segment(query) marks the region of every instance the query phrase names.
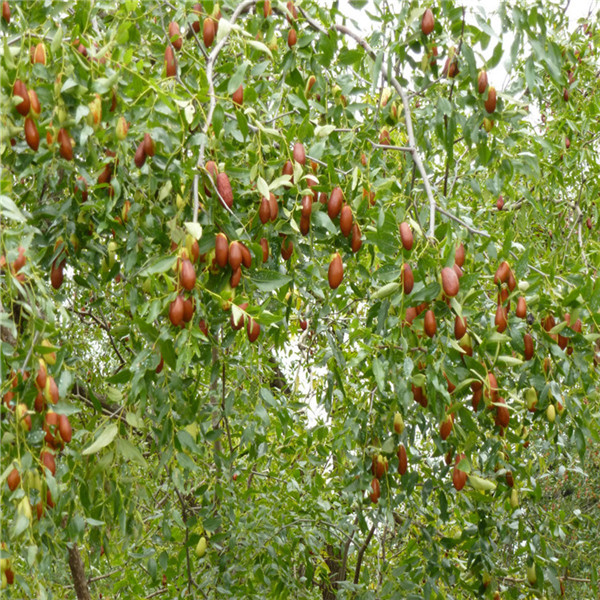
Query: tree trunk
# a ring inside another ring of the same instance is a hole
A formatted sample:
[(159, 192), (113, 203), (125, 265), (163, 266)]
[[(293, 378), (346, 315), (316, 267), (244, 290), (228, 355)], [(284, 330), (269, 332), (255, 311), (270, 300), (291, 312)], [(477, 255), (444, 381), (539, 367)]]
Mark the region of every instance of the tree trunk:
[(87, 581), (85, 574), (84, 565), (76, 543), (72, 543), (68, 548), (69, 556), (69, 564), (76, 594), (78, 600), (91, 600), (91, 598)]

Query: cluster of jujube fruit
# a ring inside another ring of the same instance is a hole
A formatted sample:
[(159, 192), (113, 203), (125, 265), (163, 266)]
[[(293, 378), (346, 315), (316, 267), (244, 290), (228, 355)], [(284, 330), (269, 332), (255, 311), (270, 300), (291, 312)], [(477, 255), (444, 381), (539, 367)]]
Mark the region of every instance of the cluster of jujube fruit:
[[(14, 465), (7, 477), (6, 482), (9, 492), (14, 494), (20, 486), (24, 492), (16, 494), (17, 514), (31, 521), (34, 507), (38, 520), (41, 519), (46, 508), (54, 508), (55, 500), (45, 482), (46, 471), (55, 476), (57, 467), (57, 459), (65, 444), (70, 442), (73, 434), (71, 424), (67, 415), (57, 413), (51, 408), (59, 402), (59, 391), (55, 379), (49, 372), (49, 367), (56, 363), (56, 353), (52, 350), (45, 353), (43, 358), (38, 358), (38, 366), (33, 383), (37, 392), (35, 397), (33, 410), (23, 401), (18, 400), (19, 396), (25, 396), (26, 388), (30, 383), (30, 371), (12, 372), (9, 378), (11, 388), (2, 396), (3, 403), (14, 416), (15, 438), (19, 444), (29, 444), (31, 438), (27, 435), (39, 426), (43, 431), (42, 445), (39, 454), (38, 466), (32, 469), (23, 469), (21, 464)], [(12, 583), (11, 571), (6, 570), (7, 584)], [(41, 345), (52, 349), (48, 341), (44, 340)], [(39, 414), (38, 419), (31, 419), (35, 412)], [(19, 452), (23, 455), (23, 447)]]

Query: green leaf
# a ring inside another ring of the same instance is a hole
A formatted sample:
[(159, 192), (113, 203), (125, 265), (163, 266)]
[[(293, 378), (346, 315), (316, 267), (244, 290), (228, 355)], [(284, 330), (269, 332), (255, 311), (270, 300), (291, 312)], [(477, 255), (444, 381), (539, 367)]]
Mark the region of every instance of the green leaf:
[(26, 217), (19, 209), (13, 201), (9, 197), (4, 195), (0, 195), (0, 207), (1, 211), (0, 214), (5, 218), (16, 221), (21, 222), (26, 222)]
[(391, 295), (400, 289), (400, 284), (396, 282), (391, 282), (393, 283), (389, 283), (378, 289), (371, 294), (371, 298), (375, 300), (382, 299)]
[(102, 430), (93, 443), (83, 450), (82, 453), (83, 456), (94, 454), (110, 444), (114, 439), (118, 432), (118, 426), (115, 424), (110, 424)]
[(60, 23), (52, 39), (51, 46), (51, 51), (53, 55), (57, 53), (62, 43), (63, 37), (63, 32), (62, 27)]
[(147, 267), (141, 271), (140, 276), (144, 277), (146, 276), (165, 272), (173, 268), (176, 262), (177, 258), (173, 256), (169, 256), (167, 257), (158, 259), (151, 265)]
[(266, 182), (263, 178), (259, 176), (257, 179), (257, 188), (262, 197), (263, 197), (268, 199), (270, 195), (269, 187)]
[(118, 438), (116, 441), (116, 446), (118, 451), (122, 456), (126, 460), (130, 460), (135, 463), (142, 467), (147, 467), (147, 463), (139, 449), (126, 439)]
[[(245, 61), (239, 65), (234, 73), (231, 77), (228, 82), (227, 89), (228, 95), (231, 96), (239, 87), (244, 81), (246, 71), (249, 63)], [(224, 19), (219, 20), (219, 34), (222, 24)]]
[(262, 292), (268, 292), (276, 290), (292, 281), (292, 277), (288, 275), (280, 273), (276, 271), (268, 270), (261, 270), (256, 273), (250, 278), (253, 284)]
[(263, 43), (259, 41), (255, 40), (248, 40), (247, 43), (252, 47), (259, 51), (264, 53), (268, 55), (271, 60), (273, 60), (273, 56), (271, 50)]
[(187, 231), (195, 240), (199, 240), (202, 236), (202, 227), (199, 223), (191, 222), (186, 222), (185, 225)]
[(219, 104), (217, 104), (213, 113), (212, 125), (215, 133), (215, 136), (218, 137), (221, 131), (225, 116), (223, 107)]

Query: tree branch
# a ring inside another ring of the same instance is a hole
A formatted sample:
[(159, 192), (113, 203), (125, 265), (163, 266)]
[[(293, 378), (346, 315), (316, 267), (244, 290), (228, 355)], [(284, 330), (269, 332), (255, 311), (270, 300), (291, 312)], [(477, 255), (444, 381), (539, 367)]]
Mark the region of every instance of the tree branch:
[(364, 554), (373, 536), (376, 527), (378, 522), (374, 522), (363, 544), (358, 552), (354, 578), (354, 585), (358, 584), (360, 576), (360, 571), (362, 564)]
[[(389, 74), (384, 70), (384, 77), (395, 89), (401, 97), (404, 109), (406, 128), (410, 146), (410, 152), (415, 163), (421, 175), (426, 194), (429, 201), (430, 211), (429, 228), (428, 237), (433, 240), (435, 228), (435, 219), (436, 203), (430, 183), (428, 175), (417, 149), (416, 139), (414, 134), (410, 109), (406, 92), (395, 76)], [(376, 58), (376, 54), (372, 47), (359, 35), (344, 25), (336, 24), (331, 27), (337, 31), (355, 40), (367, 53), (374, 61)], [(301, 7), (300, 10), (310, 26), (326, 35), (327, 33), (318, 23), (308, 16)]]
[[(209, 92), (210, 101), (205, 123), (202, 131), (203, 135), (200, 145), (196, 169), (198, 171), (204, 166), (204, 157), (207, 135), (211, 125), (216, 103), (213, 74), (215, 62), (220, 52), (225, 45), (229, 37), (229, 31), (216, 45), (209, 55), (206, 67), (206, 75), (209, 86)], [(192, 189), (193, 201), (193, 222), (198, 223), (199, 197), (199, 174), (197, 171), (194, 176)], [(257, 0), (246, 0), (238, 5), (231, 17), (230, 22), (232, 25), (237, 19), (246, 9), (255, 4)]]
[(87, 579), (86, 580), (84, 565), (77, 545), (74, 541), (68, 548), (69, 560), (69, 565), (73, 579), (75, 592), (78, 600), (91, 600)]

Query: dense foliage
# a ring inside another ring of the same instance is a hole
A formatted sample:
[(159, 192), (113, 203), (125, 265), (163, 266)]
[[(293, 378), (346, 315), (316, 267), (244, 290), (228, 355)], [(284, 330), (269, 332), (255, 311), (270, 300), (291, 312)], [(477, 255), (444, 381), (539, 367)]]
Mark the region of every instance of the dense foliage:
[(600, 297), (599, 45), (598, 13), (570, 24), (561, 4), (549, 1), (503, 3), (493, 15), (455, 2), (350, 2), (362, 11), (360, 25), (320, 2), (223, 1), (100, 1), (4, 2), (1, 23), (1, 196), (2, 585), (8, 598), (250, 598), (488, 598), (598, 597), (598, 563)]

